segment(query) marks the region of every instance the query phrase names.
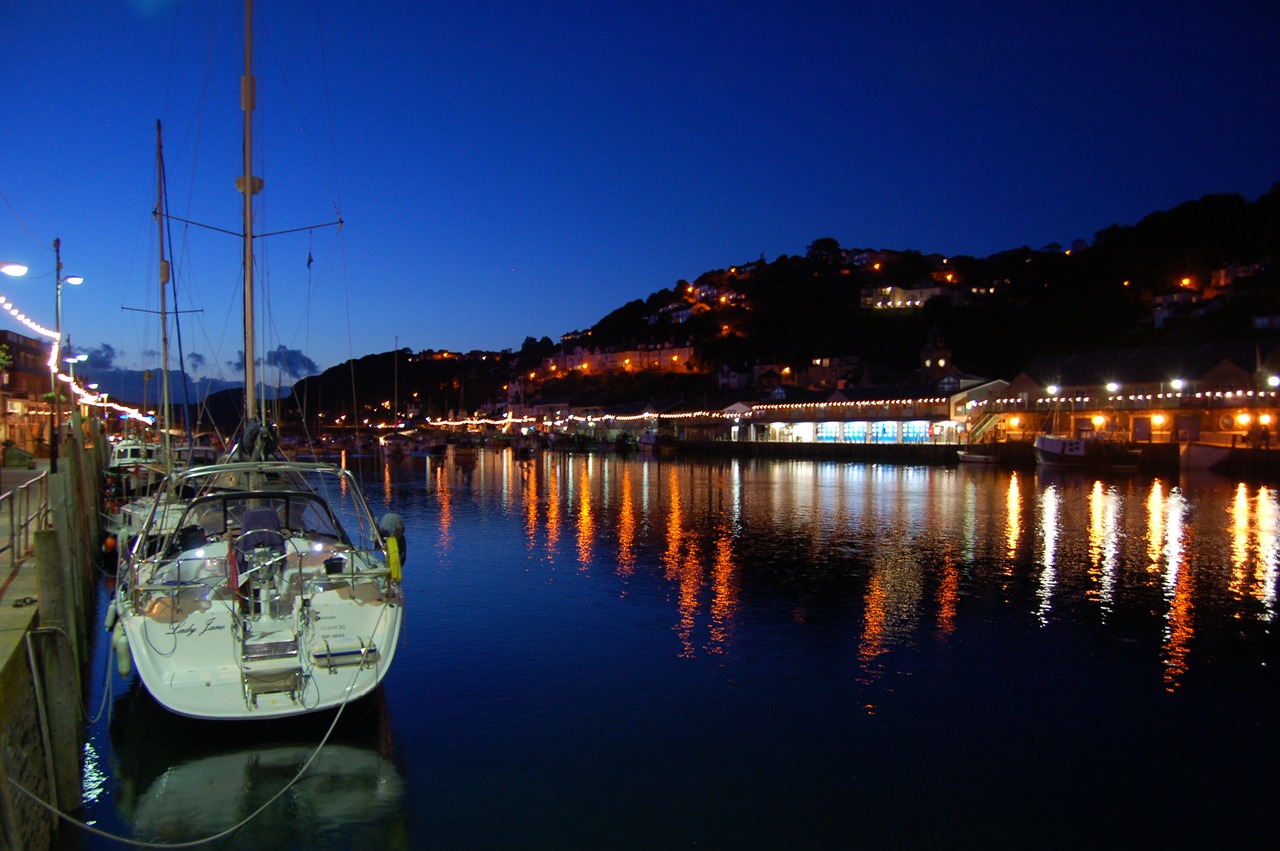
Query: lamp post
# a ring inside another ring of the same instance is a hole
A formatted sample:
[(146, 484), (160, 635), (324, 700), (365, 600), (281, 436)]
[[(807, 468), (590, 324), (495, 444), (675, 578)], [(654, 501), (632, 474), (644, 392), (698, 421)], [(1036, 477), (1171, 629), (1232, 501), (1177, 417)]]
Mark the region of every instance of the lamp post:
[[(77, 363), (81, 363), (89, 359), (87, 354), (82, 353), (78, 355), (69, 355), (62, 360), (68, 365), (68, 372), (67, 381), (73, 394), (76, 390), (74, 375), (74, 368)], [(82, 414), (81, 400), (77, 398), (76, 403), (71, 412), (71, 422), (73, 429), (78, 428), (80, 424), (80, 418)], [(68, 349), (71, 349), (71, 340), (68, 334)]]
[(53, 244), (55, 252), (55, 285), (56, 293), (55, 316), (55, 330), (56, 336), (54, 356), (50, 358), (51, 388), (53, 395), (54, 416), (51, 424), (50, 471), (56, 473), (59, 451), (61, 409), (60, 398), (61, 394), (57, 379), (57, 365), (62, 343), (61, 324), (62, 283), (77, 285), (83, 283), (83, 277), (77, 276), (63, 277), (63, 269), (60, 257), (60, 239), (55, 239)]
[(83, 353), (77, 355), (69, 356), (63, 359), (64, 363), (68, 364), (69, 368), (69, 377), (74, 381), (74, 368), (75, 364), (84, 362), (88, 359), (88, 355)]

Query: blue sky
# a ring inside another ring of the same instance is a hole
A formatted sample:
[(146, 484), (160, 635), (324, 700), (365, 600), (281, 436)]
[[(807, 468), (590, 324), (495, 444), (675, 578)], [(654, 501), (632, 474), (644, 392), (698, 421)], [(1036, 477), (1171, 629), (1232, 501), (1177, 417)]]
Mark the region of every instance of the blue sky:
[[(1280, 179), (1280, 14), (1273, 3), (660, 2), (259, 2), (255, 68), (259, 90), (256, 172), (265, 178), (256, 231), (304, 230), (259, 241), (264, 297), (262, 343), (305, 369), (393, 348), (499, 349), (589, 326), (623, 303), (715, 268), (803, 251), (817, 237), (835, 237), (843, 245), (982, 256), (1022, 245), (1064, 244), (1208, 193), (1233, 192), (1253, 200)], [(0, 136), (0, 257), (29, 264), (27, 279), (0, 280), (0, 291), (45, 325), (54, 323), (52, 241), (62, 239), (64, 268), (87, 282), (64, 290), (63, 325), (76, 349), (125, 367), (157, 367), (156, 224), (155, 121), (163, 120), (170, 214), (238, 231), (240, 2), (0, 0), (0, 91), (7, 129)], [(174, 226), (181, 310), (183, 351), (203, 359), (201, 374), (233, 378), (240, 349), (239, 244), (233, 237)], [(336, 217), (344, 228), (305, 229)]]

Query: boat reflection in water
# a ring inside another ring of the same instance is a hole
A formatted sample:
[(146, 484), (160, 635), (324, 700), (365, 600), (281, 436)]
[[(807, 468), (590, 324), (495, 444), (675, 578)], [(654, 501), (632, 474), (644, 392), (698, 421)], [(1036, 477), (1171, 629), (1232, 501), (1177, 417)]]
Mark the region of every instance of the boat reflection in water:
[(318, 754), (308, 746), (288, 746), (223, 753), (173, 765), (141, 793), (130, 819), (135, 838), (144, 841), (186, 841), (206, 838), (227, 830), (250, 817), (291, 781), (315, 754), (303, 777), (253, 826), (251, 843), (259, 847), (287, 847), (302, 830), (315, 837), (340, 828), (348, 833), (354, 825), (379, 822), (390, 813), (399, 813), (404, 784), (391, 762), (372, 750), (337, 745), (324, 747)]
[(391, 759), (384, 704), (379, 693), (347, 708), (323, 748), (318, 748), (334, 719), (332, 714), (306, 716), (293, 722), (252, 722), (236, 724), (230, 734), (224, 725), (178, 717), (167, 712), (137, 683), (112, 706), (110, 772), (115, 778), (118, 815), (134, 839), (148, 844), (204, 841), (249, 820), (249, 825), (217, 843), (218, 848), (391, 847), (404, 834), (404, 781)]

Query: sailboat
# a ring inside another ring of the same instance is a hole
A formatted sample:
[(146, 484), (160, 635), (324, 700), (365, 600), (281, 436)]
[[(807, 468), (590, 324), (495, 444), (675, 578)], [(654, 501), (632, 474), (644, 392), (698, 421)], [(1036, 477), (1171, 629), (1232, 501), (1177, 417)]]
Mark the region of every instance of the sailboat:
[(127, 676), (135, 668), (144, 687), (160, 705), (176, 713), (200, 719), (271, 719), (337, 708), (376, 689), (391, 666), (398, 644), (404, 612), (402, 569), (405, 550), (404, 524), (391, 512), (377, 523), (352, 473), (334, 465), (283, 460), (273, 452), (274, 432), (258, 412), (254, 359), (253, 196), (263, 185), (251, 172), (254, 81), (252, 70), (252, 0), (245, 0), (245, 70), (241, 86), (244, 121), (243, 175), (236, 180), (244, 196), (243, 243), (246, 429), (226, 460), (170, 473), (161, 482), (119, 568), (117, 591), (107, 614), (120, 673)]

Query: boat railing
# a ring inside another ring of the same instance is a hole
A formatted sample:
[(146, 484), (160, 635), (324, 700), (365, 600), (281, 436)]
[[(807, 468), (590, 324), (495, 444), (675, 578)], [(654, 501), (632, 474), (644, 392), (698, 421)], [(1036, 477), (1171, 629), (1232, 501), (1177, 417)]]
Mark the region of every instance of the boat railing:
[(11, 571), (17, 568), (19, 560), (32, 549), (34, 532), (48, 527), (50, 522), (49, 491), (49, 472), (43, 472), (38, 476), (0, 495), (0, 526), (4, 526), (4, 533), (0, 540), (0, 557), (7, 553)]

